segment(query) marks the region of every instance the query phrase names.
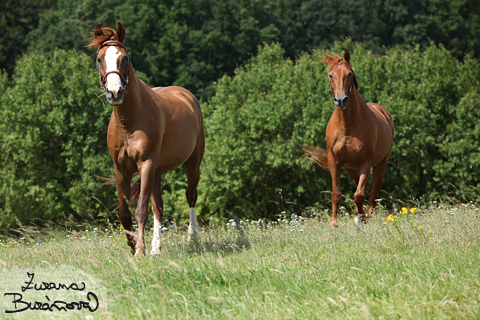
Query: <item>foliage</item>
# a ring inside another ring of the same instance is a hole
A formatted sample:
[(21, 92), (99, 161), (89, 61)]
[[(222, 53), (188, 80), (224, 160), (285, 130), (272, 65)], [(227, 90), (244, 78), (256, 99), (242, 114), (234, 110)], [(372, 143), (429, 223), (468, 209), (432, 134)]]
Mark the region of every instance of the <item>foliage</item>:
[[(330, 198), (323, 192), (331, 188), (330, 175), (302, 157), (301, 145), (309, 144), (325, 147), (324, 137), (326, 125), (334, 107), (331, 98), (323, 65), (316, 61), (324, 52), (314, 52), (312, 56), (304, 55), (294, 62), (283, 58), (284, 52), (279, 45), (267, 46), (259, 49), (259, 55), (237, 71), (234, 77), (226, 76), (219, 81), (216, 95), (205, 108), (207, 146), (201, 183), (202, 213), (224, 216), (230, 211), (239, 216), (264, 217), (272, 218), (286, 207), (297, 212)], [(380, 197), (407, 198), (418, 197), (445, 198), (455, 191), (455, 196), (465, 199), (480, 199), (480, 194), (469, 186), (479, 187), (478, 166), (478, 113), (479, 95), (480, 67), (478, 61), (468, 58), (462, 63), (457, 60), (442, 46), (432, 46), (422, 49), (419, 45), (405, 49), (389, 49), (385, 56), (376, 56), (348, 40), (345, 44), (336, 43), (333, 52), (341, 53), (344, 46), (352, 49), (352, 65), (359, 80), (360, 92), (365, 101), (381, 103), (392, 114), (395, 124), (394, 145), (382, 187), (387, 193), (380, 193)], [(342, 181), (342, 192), (350, 198), (355, 188), (345, 175)], [(283, 204), (278, 193), (282, 190)], [(453, 189), (452, 182), (459, 190)]]
[(47, 56), (52, 54), (56, 48), (61, 48), (67, 50), (74, 50), (90, 53), (85, 47), (86, 44), (85, 39), (91, 37), (93, 28), (98, 24), (111, 27), (116, 29), (116, 24), (114, 14), (109, 0), (83, 0), (79, 1), (57, 0), (56, 10), (52, 10), (42, 14), (38, 26), (28, 34), (27, 39), (29, 52), (36, 52)]
[(10, 75), (15, 67), (16, 60), (27, 48), (31, 43), (24, 40), (27, 34), (36, 28), (41, 14), (51, 8), (56, 0), (2, 0), (0, 3), (0, 29), (2, 32), (0, 39), (0, 70), (5, 69)]
[(110, 163), (105, 136), (111, 111), (105, 107), (98, 83), (98, 77), (88, 56), (71, 51), (55, 50), (50, 59), (36, 54), (26, 56), (18, 62), (12, 85), (0, 97), (0, 141), (2, 148), (0, 155), (0, 191), (2, 195), (0, 203), (0, 225), (4, 226), (18, 219), (24, 223), (30, 222), (37, 218), (45, 222), (66, 218), (76, 212), (83, 218), (95, 216), (105, 208), (100, 201), (111, 204), (106, 198), (113, 199), (114, 188), (99, 188), (99, 181), (94, 175), (111, 176)]
[[(427, 0), (423, 1), (407, 0), (338, 0), (334, 1), (320, 0), (263, 0), (247, 1), (221, 0), (187, 0), (183, 1), (147, 0), (143, 1), (129, 0), (82, 0), (76, 1), (56, 0), (54, 9), (43, 13), (43, 6), (31, 5), (31, 0), (24, 0), (7, 10), (22, 10), (35, 13), (35, 19), (30, 19), (19, 34), (15, 28), (5, 25), (4, 40), (7, 49), (4, 54), (9, 54), (9, 73), (13, 70), (14, 58), (21, 52), (17, 44), (24, 50), (28, 44), (28, 51), (49, 55), (56, 48), (84, 50), (84, 40), (97, 23), (103, 26), (116, 27), (116, 22), (121, 21), (127, 29), (126, 41), (136, 69), (145, 73), (152, 84), (157, 86), (178, 85), (188, 88), (200, 98), (207, 100), (214, 95), (213, 82), (225, 74), (232, 76), (236, 67), (242, 64), (257, 53), (257, 46), (263, 42), (282, 42), (286, 55), (292, 59), (304, 52), (319, 48), (327, 48), (332, 42), (350, 37), (356, 42), (360, 42), (375, 53), (385, 53), (384, 47), (405, 47), (413, 42), (426, 46), (431, 41), (445, 44), (446, 48), (458, 59), (463, 59), (465, 52), (476, 58), (480, 57), (480, 35), (479, 2), (475, 0)], [(24, 21), (24, 18), (9, 16), (6, 21)], [(26, 41), (22, 42), (27, 31)]]

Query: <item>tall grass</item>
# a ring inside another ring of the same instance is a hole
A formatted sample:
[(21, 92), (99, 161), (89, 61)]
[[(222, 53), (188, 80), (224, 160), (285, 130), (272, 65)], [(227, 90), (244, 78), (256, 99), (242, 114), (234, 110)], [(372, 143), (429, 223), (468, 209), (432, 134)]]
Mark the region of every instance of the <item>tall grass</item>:
[[(0, 240), (0, 301), (0, 317), (9, 319), (66, 317), (70, 318), (153, 319), (412, 319), (476, 319), (480, 317), (480, 215), (477, 206), (472, 203), (454, 206), (431, 203), (413, 213), (403, 214), (401, 208), (396, 211), (381, 208), (368, 225), (355, 228), (352, 216), (344, 214), (337, 229), (329, 229), (329, 222), (312, 216), (308, 218), (292, 216), (274, 222), (239, 220), (203, 228), (201, 232), (203, 247), (199, 250), (188, 248), (184, 228), (172, 226), (165, 232), (161, 256), (132, 259), (124, 237), (118, 227), (103, 228), (81, 227), (81, 231), (51, 229), (38, 233), (23, 227), (23, 237)], [(15, 309), (11, 298), (4, 296), (5, 292), (22, 292), (25, 301), (47, 301), (46, 297), (68, 301), (86, 300), (85, 293), (65, 290), (49, 291), (21, 290), (28, 278), (26, 272), (35, 272), (35, 282), (87, 283), (86, 291), (94, 292), (100, 300), (100, 309), (92, 313), (87, 310), (73, 311), (28, 311), (16, 314), (5, 314), (4, 310)], [(151, 233), (147, 233), (147, 244), (151, 239)]]

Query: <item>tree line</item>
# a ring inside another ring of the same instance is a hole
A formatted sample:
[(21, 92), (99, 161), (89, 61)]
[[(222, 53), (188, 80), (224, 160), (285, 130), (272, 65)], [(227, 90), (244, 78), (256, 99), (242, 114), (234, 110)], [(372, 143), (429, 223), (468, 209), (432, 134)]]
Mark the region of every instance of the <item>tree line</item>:
[(480, 57), (480, 2), (475, 0), (334, 0), (240, 0), (141, 0), (81, 0), (77, 1), (61, 0), (5, 0), (0, 3), (0, 23), (2, 34), (0, 41), (0, 69), (4, 69), (10, 74), (14, 73), (15, 61), (24, 53), (35, 53), (51, 56), (56, 48), (67, 50), (75, 49), (94, 57), (84, 47), (84, 40), (90, 36), (90, 30), (97, 24), (115, 28), (118, 20), (125, 25), (127, 32), (127, 45), (136, 69), (142, 71), (152, 86), (179, 85), (188, 88), (201, 99), (207, 100), (214, 95), (214, 82), (225, 74), (232, 76), (235, 69), (257, 53), (257, 46), (262, 43), (278, 42), (282, 44), (287, 57), (292, 59), (304, 52), (319, 48), (326, 48), (333, 42), (349, 37), (362, 44), (376, 54), (384, 54), (388, 48), (403, 47), (415, 43), (426, 46), (432, 42), (445, 45), (455, 58), (462, 60), (466, 54), (476, 58)]

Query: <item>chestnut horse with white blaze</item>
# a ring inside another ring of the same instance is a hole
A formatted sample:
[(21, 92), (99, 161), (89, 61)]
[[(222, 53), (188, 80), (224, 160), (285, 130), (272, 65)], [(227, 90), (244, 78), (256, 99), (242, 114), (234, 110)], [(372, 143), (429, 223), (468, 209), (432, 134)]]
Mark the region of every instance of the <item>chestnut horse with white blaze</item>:
[[(354, 72), (350, 65), (350, 52), (345, 48), (343, 59), (339, 55), (330, 56), (325, 52), (325, 59), (320, 62), (328, 64), (328, 77), (333, 99), (336, 107), (327, 125), (326, 136), (327, 150), (310, 146), (303, 149), (309, 157), (323, 168), (329, 170), (332, 178), (332, 214), (331, 227), (336, 226), (338, 207), (341, 199), (340, 182), (341, 169), (343, 168), (349, 177), (353, 179), (357, 187), (354, 197), (354, 201), (356, 205), (356, 224), (360, 218), (366, 220), (371, 217), (376, 204), (376, 201), (393, 144), (394, 128), (393, 119), (387, 110), (379, 104), (371, 103), (366, 103), (358, 93), (358, 83)], [(365, 197), (365, 188), (369, 178), (373, 166), (373, 180), (372, 187), (369, 197), (369, 210), (367, 215), (363, 209), (363, 204)]]
[[(97, 63), (101, 85), (105, 91), (108, 102), (114, 107), (108, 129), (107, 144), (114, 166), (119, 202), (119, 217), (127, 236), (127, 242), (136, 258), (145, 254), (144, 228), (148, 218), (148, 205), (151, 196), (154, 216), (154, 231), (151, 254), (160, 254), (163, 208), (161, 181), (162, 174), (185, 164), (188, 182), (186, 193), (187, 201), (190, 208), (190, 224), (188, 229), (189, 243), (199, 245), (200, 241), (195, 210), (197, 195), (196, 189), (200, 176), (200, 165), (203, 157), (205, 145), (203, 121), (199, 103), (195, 96), (184, 88), (174, 86), (150, 88), (136, 76), (126, 48), (124, 44), (125, 30), (122, 24), (118, 23), (117, 30), (96, 26), (88, 47), (97, 48)], [(138, 226), (138, 235), (132, 232), (132, 219), (128, 204), (132, 201), (131, 195), (136, 193), (138, 200), (135, 216)], [(138, 172), (140, 179), (131, 187), (132, 177)]]

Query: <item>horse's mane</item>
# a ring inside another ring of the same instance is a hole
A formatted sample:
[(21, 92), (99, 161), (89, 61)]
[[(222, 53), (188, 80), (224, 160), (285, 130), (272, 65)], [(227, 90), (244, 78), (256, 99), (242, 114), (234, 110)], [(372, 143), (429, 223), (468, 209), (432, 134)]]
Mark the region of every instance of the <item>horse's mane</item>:
[(102, 32), (106, 32), (108, 33), (97, 37), (95, 35), (85, 40), (91, 41), (90, 42), (90, 43), (86, 45), (86, 47), (91, 48), (98, 48), (105, 42), (111, 40), (118, 40), (116, 35), (116, 31), (114, 29), (110, 28), (101, 28)]
[[(328, 64), (327, 68), (330, 73), (337, 64), (342, 62), (347, 64), (348, 66), (349, 64), (344, 58), (339, 56), (335, 54), (331, 56), (326, 53), (325, 52), (325, 57), (324, 57), (319, 61), (322, 63)], [(331, 60), (328, 60), (327, 57), (328, 56)]]

